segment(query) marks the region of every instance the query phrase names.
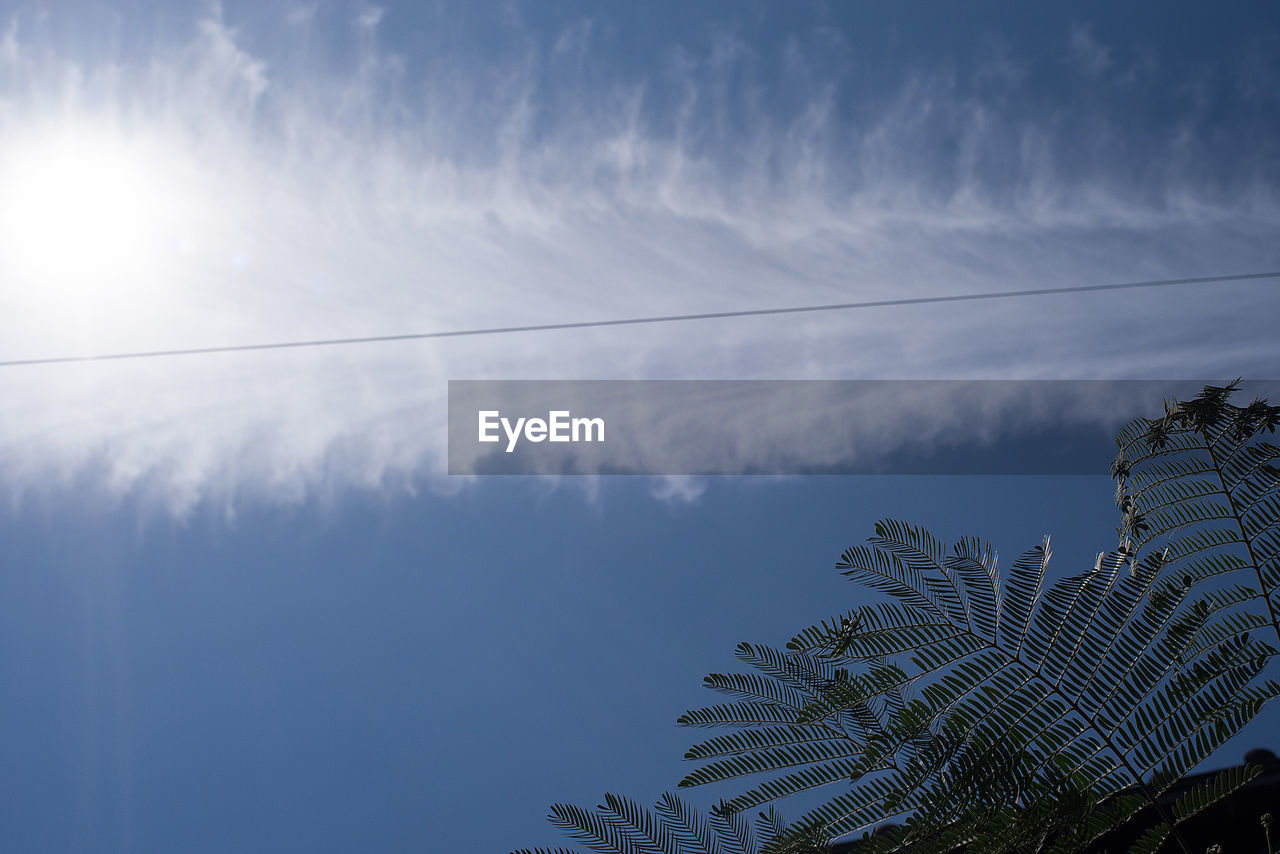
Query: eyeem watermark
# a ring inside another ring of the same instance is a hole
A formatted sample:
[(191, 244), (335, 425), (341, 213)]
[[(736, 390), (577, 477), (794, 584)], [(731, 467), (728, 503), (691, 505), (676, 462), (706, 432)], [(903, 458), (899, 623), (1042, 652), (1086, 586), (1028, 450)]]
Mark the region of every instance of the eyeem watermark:
[(537, 443), (545, 441), (556, 443), (604, 442), (605, 419), (598, 417), (572, 417), (570, 410), (550, 410), (546, 419), (536, 417), (530, 418), (518, 417), (514, 423), (508, 418), (502, 416), (500, 410), (479, 410), (478, 415), (478, 441), (482, 443), (496, 443), (500, 441), (499, 427), (507, 438), (506, 453), (512, 453), (521, 437), (530, 442)]
[[(1086, 380), (793, 380), (451, 380), (448, 395), (448, 471), (460, 475), (694, 475), (935, 474), (1103, 474), (1116, 453), (1115, 434), (1129, 419), (1160, 412), (1166, 398), (1190, 399), (1208, 381)], [(1280, 401), (1280, 382), (1256, 381), (1245, 386), (1245, 394)]]

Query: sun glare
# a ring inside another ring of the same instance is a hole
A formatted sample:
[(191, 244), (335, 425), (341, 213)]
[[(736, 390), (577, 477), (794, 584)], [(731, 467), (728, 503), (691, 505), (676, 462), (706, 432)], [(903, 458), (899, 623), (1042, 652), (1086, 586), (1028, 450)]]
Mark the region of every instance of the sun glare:
[(76, 126), (0, 137), (0, 261), (7, 269), (10, 280), (5, 287), (37, 288), (47, 297), (90, 299), (103, 288), (117, 289), (150, 278), (180, 238), (173, 232), (181, 200), (166, 173), (166, 165), (156, 146), (118, 131), (87, 126)]

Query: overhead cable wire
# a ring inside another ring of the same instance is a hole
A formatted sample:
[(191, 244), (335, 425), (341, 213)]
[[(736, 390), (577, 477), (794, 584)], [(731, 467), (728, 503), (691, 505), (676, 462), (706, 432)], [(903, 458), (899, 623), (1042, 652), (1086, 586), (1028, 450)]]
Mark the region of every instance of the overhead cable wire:
[(61, 356), (0, 360), (0, 368), (82, 362), (107, 361), (336, 346), (419, 340), (469, 337), (722, 319), (855, 310), (893, 307), (1005, 299), (1201, 284), (1220, 284), (1242, 281), (1280, 278), (1280, 271), (1048, 288), (915, 297), (840, 303), (637, 317), (616, 319), (579, 321), (353, 337), (226, 345), (73, 356)]

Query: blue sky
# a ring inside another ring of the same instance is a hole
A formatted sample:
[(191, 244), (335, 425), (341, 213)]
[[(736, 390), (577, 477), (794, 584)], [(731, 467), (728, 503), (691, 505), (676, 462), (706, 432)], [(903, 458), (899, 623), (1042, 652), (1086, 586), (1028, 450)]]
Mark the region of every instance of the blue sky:
[[(782, 642), (795, 630), (859, 600), (830, 566), (883, 515), (921, 522), (943, 535), (980, 534), (1011, 556), (1052, 532), (1062, 568), (1084, 565), (1113, 541), (1114, 517), (1103, 459), (1097, 478), (457, 479), (444, 474), (447, 379), (1126, 379), (1276, 376), (1275, 281), (953, 305), (173, 359), (0, 368), (0, 686), (0, 848), (24, 851), (489, 851), (557, 841), (542, 817), (552, 800), (592, 803), (608, 788), (649, 801), (683, 775), (677, 714), (703, 702), (700, 676), (729, 666), (738, 640)], [(1280, 21), (1270, 4), (899, 4), (521, 4), (136, 4), (10, 5), (0, 22), (0, 360), (568, 321), (1279, 270)], [(892, 436), (893, 419), (870, 414), (860, 429)]]
[(657, 502), (636, 478), (608, 481), (591, 501), (515, 478), (452, 497), (348, 500), (331, 509), (272, 510), (245, 518), (234, 530), (207, 520), (181, 529), (158, 522), (140, 534), (129, 508), (30, 507), (5, 519), (6, 569), (0, 588), (6, 704), (0, 827), (14, 850), (191, 851), (501, 850), (558, 840), (542, 817), (553, 799), (594, 803), (606, 789), (650, 800), (687, 772), (680, 758), (696, 734), (672, 726), (676, 715), (709, 701), (700, 677), (735, 665), (730, 653), (740, 640), (784, 643), (797, 629), (859, 601), (857, 590), (831, 568), (840, 551), (862, 538), (881, 515), (928, 521), (940, 536), (982, 531), (1013, 554), (1052, 532), (1061, 565), (1082, 566), (1109, 543), (1111, 482), (1105, 477), (895, 477), (718, 481), (691, 506)]

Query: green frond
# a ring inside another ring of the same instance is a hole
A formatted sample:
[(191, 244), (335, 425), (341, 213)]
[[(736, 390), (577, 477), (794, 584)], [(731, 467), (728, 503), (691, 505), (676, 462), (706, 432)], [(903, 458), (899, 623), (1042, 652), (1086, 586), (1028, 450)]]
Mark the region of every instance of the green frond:
[[(949, 854), (962, 846), (968, 854), (1082, 851), (1138, 816), (1155, 820), (1132, 850), (1153, 853), (1179, 834), (1181, 824), (1246, 783), (1254, 769), (1223, 771), (1171, 802), (1160, 799), (1280, 695), (1280, 684), (1268, 678), (1280, 649), (1280, 448), (1261, 437), (1280, 425), (1280, 409), (1259, 401), (1236, 407), (1233, 384), (1207, 387), (1191, 401), (1169, 401), (1161, 417), (1135, 420), (1121, 430), (1114, 464), (1120, 543), (1087, 571), (1049, 580), (1050, 539), (1019, 556), (1002, 575), (994, 550), (974, 537), (947, 544), (919, 526), (881, 520), (866, 543), (843, 551), (837, 569), (887, 599), (864, 604), (802, 630), (783, 649), (743, 643), (736, 653), (752, 672), (707, 676), (704, 684), (732, 701), (686, 712), (678, 725), (729, 729), (693, 745), (685, 756), (698, 764), (679, 784), (683, 787), (751, 780), (750, 787), (723, 801), (705, 822), (677, 800), (663, 801), (652, 812), (612, 795), (595, 813), (557, 805), (552, 818), (591, 850), (763, 854), (814, 850), (827, 840), (897, 820), (897, 831), (863, 836), (863, 854)], [(787, 827), (771, 805), (797, 795), (813, 805), (800, 821)], [(745, 813), (767, 807), (758, 817), (755, 837)]]
[(713, 831), (707, 819), (685, 802), (670, 792), (666, 792), (660, 798), (654, 809), (669, 828), (670, 832), (677, 840), (682, 850), (692, 854), (723, 854), (723, 849), (719, 838)]
[(774, 678), (786, 681), (804, 691), (811, 691), (814, 685), (821, 684), (830, 679), (832, 672), (832, 667), (829, 662), (822, 658), (803, 653), (781, 651), (769, 646), (741, 642), (735, 650), (735, 656), (765, 674)]
[[(833, 833), (853, 831), (890, 813), (911, 815), (927, 803), (934, 829), (991, 845), (1035, 834), (1026, 816), (1042, 813), (1067, 828), (1067, 818), (1055, 812), (1053, 792), (1088, 791), (1097, 799), (1114, 797), (1143, 781), (1141, 772), (1193, 765), (1212, 752), (1222, 736), (1252, 714), (1259, 700), (1237, 701), (1255, 682), (1269, 649), (1225, 630), (1243, 624), (1239, 609), (1255, 599), (1247, 587), (1232, 584), (1187, 601), (1188, 585), (1159, 579), (1195, 560), (1212, 561), (1225, 538), (1202, 532), (1193, 543), (1138, 559), (1126, 548), (1101, 556), (1095, 569), (1045, 585), (1048, 546), (1031, 550), (1015, 562), (1001, 589), (990, 551), (969, 540), (947, 552), (942, 543), (895, 523), (881, 525), (872, 547), (855, 553), (864, 566), (894, 567), (899, 579), (919, 589), (902, 602), (868, 606), (811, 627), (792, 639), (788, 652), (743, 646), (739, 655), (787, 686), (792, 693), (767, 692), (753, 682), (732, 682), (718, 676), (710, 687), (769, 697), (775, 703), (795, 702), (795, 693), (813, 696), (793, 723), (826, 727), (817, 735), (797, 727), (764, 727), (698, 744), (689, 756), (706, 762), (680, 785), (698, 785), (765, 774), (772, 777), (727, 803), (740, 811), (822, 787), (851, 786), (804, 819)], [(946, 603), (943, 593), (922, 584), (930, 573), (963, 586), (966, 615), (921, 606), (926, 599)], [(881, 727), (872, 706), (893, 695), (898, 703)], [(1004, 613), (988, 622), (974, 616), (998, 602)], [(1003, 804), (995, 813), (974, 813), (974, 803)], [(829, 664), (862, 665), (860, 670), (822, 669)], [(887, 558), (871, 556), (880, 546), (894, 549)], [(951, 562), (948, 577), (933, 562)], [(901, 697), (908, 688), (918, 692), (915, 700)]]
[(855, 760), (864, 752), (859, 746), (843, 740), (835, 741), (809, 742), (771, 747), (712, 760), (685, 776), (677, 785), (681, 788), (699, 786), (754, 774), (771, 772), (799, 766), (822, 766), (836, 761)]
[[(651, 808), (646, 808), (625, 797), (607, 792), (603, 803), (590, 810), (569, 804), (556, 804), (551, 809), (549, 821), (586, 849), (601, 854), (764, 854), (749, 821), (733, 812), (715, 809), (705, 816), (669, 791)], [(776, 811), (770, 811), (761, 825), (761, 839), (767, 843), (785, 823)], [(581, 850), (561, 848), (520, 849), (512, 854), (581, 854)]]
[(712, 810), (710, 818), (710, 823), (722, 845), (725, 854), (755, 854), (757, 848), (754, 834), (750, 824), (745, 818), (737, 814), (720, 810)]
[(807, 813), (801, 821), (806, 825), (824, 827), (831, 838), (862, 831), (880, 822), (911, 813), (918, 804), (918, 778), (909, 776), (894, 771), (874, 778), (863, 778), (849, 790)]
[(1053, 846), (1050, 850), (1065, 854), (1091, 847), (1104, 836), (1127, 822), (1150, 803), (1145, 795), (1130, 791), (1118, 794), (1101, 802), (1080, 821), (1074, 837), (1066, 846)]
[(1041, 597), (1033, 614), (1030, 631), (1023, 644), (1022, 655), (1032, 667), (1037, 669), (1048, 663), (1052, 664), (1050, 653), (1065, 633), (1069, 644), (1079, 619), (1076, 609), (1080, 607), (1085, 613), (1099, 605), (1101, 594), (1105, 588), (1106, 579), (1101, 579), (1097, 570), (1087, 572), (1063, 579), (1050, 586)]
[(925, 529), (895, 520), (882, 520), (875, 525), (875, 535), (867, 540), (878, 550), (896, 557), (920, 580), (930, 601), (952, 621), (968, 625), (969, 611), (963, 586), (951, 572), (947, 562), (945, 545)]
[(1255, 765), (1245, 765), (1226, 769), (1215, 774), (1177, 799), (1172, 808), (1175, 823), (1180, 824), (1238, 790), (1259, 775), (1262, 769)]
[(771, 805), (767, 809), (760, 812), (758, 819), (758, 827), (762, 838), (766, 840), (778, 839), (786, 834), (786, 826), (776, 808)]
[(624, 824), (634, 835), (637, 842), (643, 846), (640, 850), (659, 852), (663, 854), (682, 854), (681, 850), (684, 846), (678, 844), (676, 835), (666, 821), (628, 798), (610, 793), (605, 793), (605, 804), (597, 808), (617, 816), (620, 824)]
[(829, 762), (772, 778), (728, 801), (726, 805), (734, 811), (743, 811), (766, 803), (777, 802), (801, 793), (836, 784), (845, 784), (876, 772), (887, 770), (887, 766), (870, 764), (865, 759)]
[(735, 704), (721, 704), (688, 711), (679, 717), (676, 722), (679, 726), (754, 726), (782, 724), (799, 724), (800, 708), (766, 703), (737, 703)]
[(894, 656), (937, 642), (943, 642), (964, 635), (964, 630), (933, 615), (892, 604), (878, 603), (860, 608), (846, 616), (810, 627), (787, 643), (789, 651), (816, 654), (829, 659), (857, 662), (875, 661)]
[(920, 672), (926, 674), (948, 666), (959, 666), (965, 659), (992, 647), (987, 641), (971, 633), (958, 633), (954, 635), (935, 639), (928, 643), (923, 643), (916, 647), (909, 660)]
[(1280, 544), (1267, 533), (1274, 530), (1280, 510), (1280, 447), (1262, 439), (1263, 432), (1274, 431), (1277, 409), (1258, 399), (1243, 408), (1231, 402), (1237, 386), (1207, 387), (1193, 399), (1169, 404), (1164, 419), (1134, 422), (1121, 433), (1123, 463), (1115, 468), (1118, 502), (1126, 519), (1125, 530), (1140, 546), (1168, 542), (1171, 551), (1170, 570), (1186, 579), (1188, 587), (1212, 579), (1230, 579), (1253, 590), (1264, 605), (1274, 636), (1280, 642), (1280, 620), (1271, 601), (1280, 580), (1276, 565)]
[(1231, 703), (1218, 710), (1214, 718), (1189, 738), (1165, 749), (1159, 759), (1158, 763), (1152, 764), (1152, 789), (1158, 793), (1166, 791), (1180, 778), (1193, 769), (1251, 721), (1261, 709), (1266, 700), (1255, 698)]
[(979, 689), (986, 681), (1015, 663), (1008, 655), (999, 650), (986, 650), (949, 669), (920, 689), (920, 697), (941, 714), (948, 711), (971, 692)]
[(944, 619), (953, 615), (947, 603), (938, 601), (938, 589), (927, 584), (918, 567), (891, 552), (865, 546), (856, 546), (845, 550), (836, 566), (846, 576), (861, 582), (868, 587), (886, 594), (907, 606), (927, 610)]
[(1001, 613), (1001, 597), (997, 555), (990, 546), (984, 546), (978, 538), (969, 537), (954, 543), (952, 554), (946, 558), (945, 565), (961, 583), (968, 604), (970, 621), (974, 630), (994, 643), (998, 632)]
[(1129, 849), (1129, 854), (1156, 854), (1172, 832), (1172, 829), (1167, 822), (1160, 821), (1147, 828)]
[(856, 629), (861, 620), (857, 609), (836, 617), (824, 620), (803, 630), (792, 638), (786, 645), (787, 651), (812, 653), (834, 655), (846, 636)]
[(1225, 658), (1197, 665), (1192, 676), (1184, 670), (1162, 690), (1136, 710), (1131, 721), (1116, 734), (1133, 750), (1136, 761), (1146, 768), (1153, 768), (1168, 751), (1187, 741), (1202, 728), (1215, 720), (1233, 702), (1233, 698), (1257, 677), (1261, 669), (1261, 660)]
[(845, 735), (841, 732), (818, 726), (791, 726), (746, 730), (712, 738), (694, 745), (686, 753), (684, 758), (690, 760), (702, 760), (737, 755), (766, 749), (805, 744), (816, 741), (845, 740)]
[(1013, 564), (1003, 598), (1005, 612), (1001, 624), (1000, 641), (1005, 648), (1012, 648), (1017, 655), (1023, 646), (1031, 623), (1032, 613), (1040, 598), (1041, 590), (1051, 555), (1051, 540), (1046, 535), (1041, 544), (1023, 553)]
[(584, 844), (591, 850), (603, 854), (629, 854), (645, 850), (630, 828), (618, 820), (617, 815), (598, 807), (599, 812), (593, 812), (571, 804), (554, 804), (551, 809), (549, 821), (564, 832), (569, 838)]
[(734, 673), (725, 674), (713, 673), (704, 677), (704, 686), (717, 692), (753, 702), (761, 702), (799, 708), (805, 707), (811, 699), (802, 689), (798, 689), (792, 682), (751, 673), (742, 674)]
[[(846, 671), (840, 671), (840, 678), (834, 678), (818, 692), (818, 696), (801, 711), (800, 720), (804, 722), (820, 721), (843, 712), (853, 712), (862, 720), (868, 720), (863, 716), (873, 700), (879, 699), (892, 692), (900, 691), (915, 679), (898, 666), (890, 664), (871, 667), (866, 673), (848, 676)], [(874, 718), (867, 722), (874, 723)]]
[(1055, 585), (1044, 598), (1044, 602), (1033, 623), (1033, 631), (1044, 634), (1047, 640), (1043, 654), (1036, 656), (1036, 643), (1027, 648), (1044, 679), (1055, 680), (1073, 694), (1083, 687), (1083, 676), (1078, 665), (1082, 651), (1089, 662), (1100, 658), (1103, 646), (1112, 640), (1101, 630), (1102, 624), (1097, 619), (1112, 591), (1118, 560), (1114, 557), (1099, 560), (1099, 569)]

